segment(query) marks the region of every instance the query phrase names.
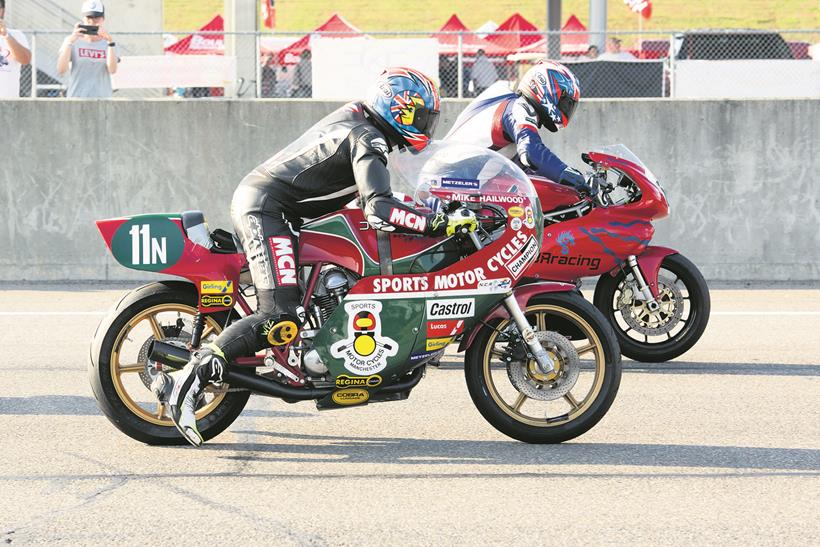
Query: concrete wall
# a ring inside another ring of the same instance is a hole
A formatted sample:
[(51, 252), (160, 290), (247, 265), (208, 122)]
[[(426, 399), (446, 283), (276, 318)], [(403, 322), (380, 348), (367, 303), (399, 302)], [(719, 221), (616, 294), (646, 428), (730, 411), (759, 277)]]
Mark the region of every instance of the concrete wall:
[[(337, 105), (332, 103), (295, 101), (34, 101), (24, 99), (1, 102), (0, 149), (5, 152), (0, 167), (0, 280), (144, 279), (146, 274), (124, 269), (111, 260), (93, 223), (94, 219), (148, 212), (172, 212), (198, 208), (204, 210), (212, 227), (229, 227), (227, 210), (234, 187), (245, 174)], [(617, 100), (584, 102), (569, 130), (545, 136), (545, 141), (568, 162), (582, 168), (579, 153), (594, 146), (620, 142), (627, 144), (659, 176), (671, 202), (671, 217), (659, 222), (656, 243), (675, 247), (696, 262), (709, 280), (820, 280), (820, 154), (820, 100), (724, 101)], [(443, 135), (465, 103), (445, 102), (440, 130)]]

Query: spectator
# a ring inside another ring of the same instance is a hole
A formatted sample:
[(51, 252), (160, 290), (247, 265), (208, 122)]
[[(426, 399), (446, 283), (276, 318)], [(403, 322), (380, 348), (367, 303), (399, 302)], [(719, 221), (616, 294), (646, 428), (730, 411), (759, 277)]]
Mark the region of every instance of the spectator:
[(300, 55), (300, 60), (295, 67), (293, 79), (293, 86), (291, 96), (299, 98), (308, 98), (312, 97), (312, 79), (311, 52), (306, 49)]
[(0, 0), (0, 98), (20, 97), (20, 80), (21, 66), (29, 64), (31, 59), (31, 54), (26, 36), (20, 31), (7, 28), (4, 20), (5, 12), (5, 0)]
[(621, 50), (621, 39), (614, 37), (608, 38), (606, 43), (607, 51), (599, 56), (598, 59), (603, 60), (616, 60), (624, 61), (635, 60), (635, 56), (628, 52)]
[(277, 83), (276, 72), (273, 59), (273, 55), (269, 54), (264, 54), (261, 59), (261, 68), (260, 72), (261, 80), (260, 88), (261, 92), (261, 96), (266, 98), (274, 96), (276, 83)]
[(282, 65), (279, 69), (278, 73), (276, 77), (276, 82), (274, 92), (274, 97), (289, 97), (292, 86), (293, 71), (288, 71), (288, 66)]
[(591, 60), (597, 59), (599, 56), (599, 50), (597, 46), (595, 45), (590, 45), (585, 55), (585, 57)]
[(100, 0), (87, 0), (82, 4), (81, 13), (84, 22), (76, 24), (73, 33), (64, 40), (58, 55), (57, 70), (60, 75), (63, 75), (70, 69), (67, 97), (105, 98), (112, 96), (111, 75), (117, 71), (118, 63), (118, 55), (115, 42), (102, 25), (105, 21), (104, 6)]
[(487, 58), (483, 49), (479, 49), (476, 54), (475, 60), (470, 73), (470, 80), (474, 87), (474, 94), (478, 95), (498, 80), (498, 75), (494, 64)]

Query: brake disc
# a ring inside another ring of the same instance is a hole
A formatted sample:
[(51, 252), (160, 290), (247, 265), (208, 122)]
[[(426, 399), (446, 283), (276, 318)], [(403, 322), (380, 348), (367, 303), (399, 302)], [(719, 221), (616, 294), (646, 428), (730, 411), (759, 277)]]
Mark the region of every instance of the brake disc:
[(580, 374), (580, 358), (575, 348), (568, 339), (555, 332), (549, 331), (538, 331), (536, 337), (553, 361), (555, 368), (553, 372), (545, 374), (540, 370), (536, 361), (532, 359), (509, 362), (507, 366), (508, 377), (515, 388), (521, 393), (532, 399), (541, 400), (554, 400), (562, 397), (574, 387)]
[(633, 282), (623, 287), (618, 303), (619, 309), (625, 322), (638, 333), (651, 336), (665, 334), (672, 330), (680, 322), (683, 312), (683, 296), (679, 287), (670, 278), (658, 275), (658, 296), (656, 300), (660, 306), (657, 310), (651, 311), (645, 302), (635, 297), (638, 291)]

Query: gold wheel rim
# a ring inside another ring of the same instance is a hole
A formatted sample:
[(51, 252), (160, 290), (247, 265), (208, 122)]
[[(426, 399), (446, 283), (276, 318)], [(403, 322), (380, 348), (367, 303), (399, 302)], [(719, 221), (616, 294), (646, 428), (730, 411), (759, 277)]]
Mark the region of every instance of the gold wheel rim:
[(537, 427), (554, 427), (566, 424), (586, 412), (600, 393), (603, 384), (605, 369), (605, 357), (603, 347), (598, 336), (588, 322), (573, 311), (554, 305), (540, 304), (528, 307), (523, 311), (526, 316), (536, 315), (536, 331), (546, 330), (546, 313), (552, 313), (572, 321), (586, 335), (586, 343), (575, 348), (581, 356), (591, 352), (595, 355), (595, 375), (590, 389), (582, 400), (577, 400), (572, 388), (563, 398), (571, 408), (563, 419), (551, 419), (547, 417), (536, 419), (519, 411), (528, 398), (522, 393), (518, 392), (518, 398), (511, 404), (501, 396), (491, 373), (491, 353), (499, 351), (493, 349), (499, 334), (509, 323), (509, 318), (498, 325), (490, 337), (483, 356), (483, 374), (489, 393), (499, 408), (518, 422)]
[[(155, 340), (164, 336), (156, 318), (157, 314), (165, 312), (172, 312), (194, 316), (198, 309), (183, 304), (173, 303), (153, 306), (132, 317), (119, 333), (112, 350), (110, 362), (110, 371), (115, 390), (123, 404), (134, 414), (145, 421), (159, 426), (174, 427), (173, 422), (164, 415), (164, 407), (157, 402), (156, 413), (151, 413), (136, 402), (123, 384), (122, 374), (137, 373), (144, 369), (144, 364), (137, 363), (123, 366), (120, 362), (120, 354), (124, 340), (135, 327), (144, 321), (148, 322)], [(196, 419), (200, 420), (212, 412), (222, 401), (227, 393), (223, 390), (215, 393), (214, 398), (196, 411)], [(220, 325), (210, 316), (206, 316), (203, 334), (203, 339), (211, 333), (219, 334), (222, 330)]]

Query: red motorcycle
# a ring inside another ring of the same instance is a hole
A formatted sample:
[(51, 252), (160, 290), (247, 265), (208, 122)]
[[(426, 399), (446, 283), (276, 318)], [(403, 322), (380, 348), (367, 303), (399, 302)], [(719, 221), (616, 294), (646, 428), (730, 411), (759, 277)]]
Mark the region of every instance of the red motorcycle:
[(583, 277), (600, 275), (595, 290), (593, 302), (614, 327), (623, 355), (639, 361), (658, 362), (672, 359), (686, 352), (698, 341), (707, 325), (710, 312), (710, 297), (707, 284), (695, 265), (674, 249), (650, 245), (654, 230), (652, 221), (668, 216), (669, 207), (665, 194), (654, 174), (624, 145), (614, 145), (581, 156), (594, 169), (590, 179), (593, 197), (582, 199), (574, 190), (539, 177), (531, 177), (544, 210), (544, 234), (540, 255), (525, 277), (577, 283)]
[[(527, 176), (509, 161), (491, 150), (438, 142), (416, 156), (406, 153), (392, 161), (394, 189), (422, 201), (434, 194), (457, 189), (468, 197), (465, 205), (453, 199), (445, 206), (451, 214), (476, 215), (480, 230), (445, 238), (389, 234), (372, 230), (359, 209), (344, 209), (306, 223), (300, 235), (299, 264), (280, 264), (295, 271), (303, 290), (307, 323), (293, 340), (269, 338), (263, 353), (237, 358), (227, 369), (223, 384), (209, 387), (197, 408), (198, 427), (206, 440), (227, 428), (241, 412), (252, 392), (293, 402), (313, 399), (319, 409), (345, 408), (375, 402), (404, 400), (421, 379), (426, 365), (436, 363), (448, 345), (457, 341), (465, 356), (465, 376), (470, 396), (483, 416), (500, 431), (524, 442), (553, 443), (577, 437), (598, 422), (613, 402), (621, 379), (620, 356), (614, 332), (600, 312), (576, 293), (574, 285), (555, 281), (518, 283), (540, 253), (544, 224), (537, 194)], [(219, 334), (228, 324), (251, 312), (253, 290), (245, 260), (230, 232), (208, 230), (200, 211), (178, 215), (143, 215), (97, 221), (97, 226), (114, 258), (124, 267), (179, 276), (186, 280), (151, 283), (126, 294), (97, 328), (91, 347), (90, 383), (102, 412), (124, 433), (148, 444), (181, 444), (185, 442), (148, 389), (158, 371), (181, 368), (189, 359), (191, 350)]]

